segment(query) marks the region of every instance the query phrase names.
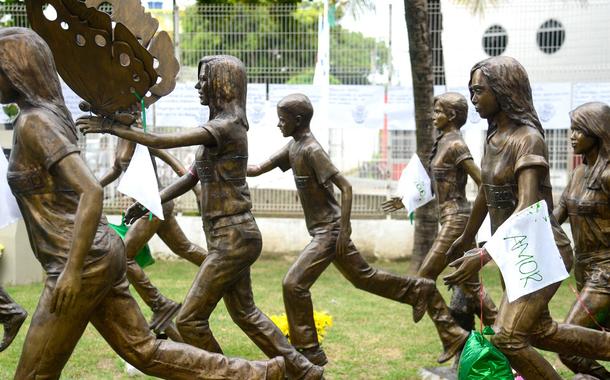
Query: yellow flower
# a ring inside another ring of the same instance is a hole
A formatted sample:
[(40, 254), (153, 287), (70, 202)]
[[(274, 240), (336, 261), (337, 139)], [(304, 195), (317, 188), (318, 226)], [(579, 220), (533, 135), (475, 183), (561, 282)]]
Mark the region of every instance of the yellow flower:
[[(325, 312), (314, 311), (314, 320), (319, 342), (321, 344), (325, 336), (328, 328), (332, 327), (333, 323), (332, 316)], [(287, 317), (285, 313), (279, 315), (272, 315), (270, 318), (273, 322), (281, 331), (289, 340), (289, 329), (288, 324)]]

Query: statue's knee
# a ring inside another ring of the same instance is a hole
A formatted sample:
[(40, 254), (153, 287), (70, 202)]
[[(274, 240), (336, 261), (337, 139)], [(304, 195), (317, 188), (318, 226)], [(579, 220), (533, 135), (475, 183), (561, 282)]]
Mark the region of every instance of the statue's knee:
[(283, 280), (282, 285), (282, 287), (284, 294), (289, 295), (289, 296), (297, 294), (302, 291), (302, 288), (299, 283), (296, 277), (294, 276), (286, 275)]
[(134, 345), (124, 352), (122, 354), (129, 363), (138, 369), (142, 371), (146, 368), (150, 366), (154, 356), (157, 350), (156, 339), (151, 335), (150, 339), (147, 339)]
[(491, 337), (491, 343), (506, 355), (510, 356), (523, 349), (528, 347), (529, 345), (527, 340), (508, 333), (501, 328), (501, 331)]
[(193, 334), (194, 331), (198, 331), (208, 329), (209, 331), (209, 323), (206, 321), (196, 320), (192, 315), (186, 314), (179, 312), (175, 320), (176, 326), (180, 334), (189, 336)]

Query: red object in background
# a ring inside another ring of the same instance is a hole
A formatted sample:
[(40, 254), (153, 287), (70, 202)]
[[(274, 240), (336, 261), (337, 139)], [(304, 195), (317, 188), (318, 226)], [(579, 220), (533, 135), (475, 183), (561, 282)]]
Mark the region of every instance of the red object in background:
[(573, 155), (572, 158), (572, 170), (577, 167), (581, 164), (582, 164), (583, 160), (583, 159), (582, 155)]
[(393, 180), (399, 180), (400, 177), (404, 168), (406, 167), (407, 163), (393, 163), (392, 165), (391, 178)]

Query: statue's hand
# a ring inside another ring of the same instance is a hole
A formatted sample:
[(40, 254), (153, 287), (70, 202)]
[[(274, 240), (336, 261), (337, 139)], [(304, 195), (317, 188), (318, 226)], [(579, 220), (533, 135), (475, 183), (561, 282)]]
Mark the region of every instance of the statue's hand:
[(464, 253), (472, 247), (472, 243), (466, 244), (467, 239), (465, 239), (463, 235), (460, 235), (453, 243), (449, 248), (446, 253), (447, 260), (450, 262), (454, 261), (461, 257)]
[(127, 210), (124, 217), (125, 224), (129, 225), (134, 223), (138, 219), (146, 215), (149, 211), (143, 206), (138, 202), (132, 204)]
[(403, 203), (402, 202), (402, 198), (398, 197), (394, 197), (382, 203), (382, 210), (386, 213), (390, 213), (396, 211), (405, 207)]
[(485, 252), (481, 252), (485, 248), (481, 248), (472, 254), (467, 254), (450, 263), (449, 266), (457, 268), (453, 273), (443, 277), (444, 283), (449, 286), (462, 284), (467, 281), (481, 269), (482, 260), (480, 255)]
[(52, 313), (64, 314), (76, 306), (76, 301), (81, 289), (81, 273), (66, 266), (58, 278), (54, 291), (53, 289), (50, 311)]
[(346, 254), (348, 245), (350, 240), (351, 232), (351, 225), (344, 226), (342, 225), (338, 236), (336, 246), (336, 250), (337, 256), (342, 256)]
[(99, 116), (82, 116), (76, 120), (76, 125), (83, 134), (98, 133), (111, 133), (113, 125), (113, 120)]

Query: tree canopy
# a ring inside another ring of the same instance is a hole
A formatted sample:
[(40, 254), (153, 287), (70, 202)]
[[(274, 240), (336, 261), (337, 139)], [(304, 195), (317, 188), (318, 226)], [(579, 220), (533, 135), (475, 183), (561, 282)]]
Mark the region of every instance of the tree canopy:
[[(218, 8), (203, 4), (214, 4), (217, 0), (200, 0), (201, 5), (188, 8), (181, 17), (181, 37), (182, 65), (194, 67), (203, 55), (216, 54), (228, 54), (237, 56), (246, 64), (251, 80), (275, 83), (311, 83), (317, 54), (317, 23), (321, 9), (319, 3), (306, 3), (298, 5), (296, 1), (275, 1), (261, 0), (224, 2), (227, 6)], [(366, 84), (371, 73), (384, 70), (388, 66), (389, 50), (385, 44), (376, 40), (345, 29), (336, 24), (331, 31), (330, 61), (332, 82), (347, 84)], [(250, 6), (255, 3), (268, 6)]]

